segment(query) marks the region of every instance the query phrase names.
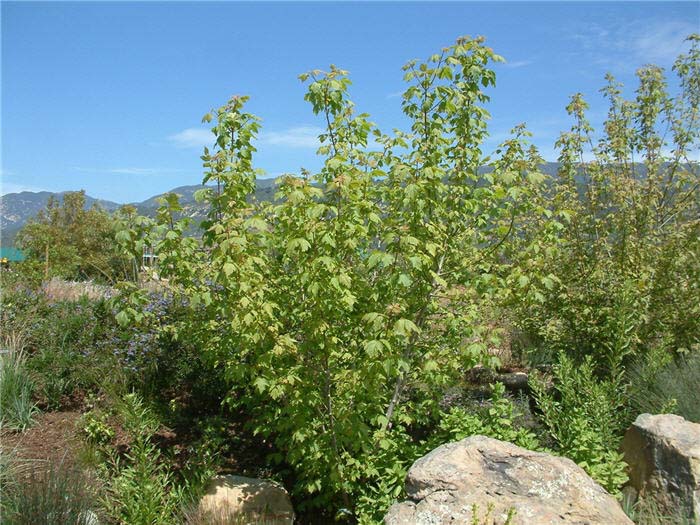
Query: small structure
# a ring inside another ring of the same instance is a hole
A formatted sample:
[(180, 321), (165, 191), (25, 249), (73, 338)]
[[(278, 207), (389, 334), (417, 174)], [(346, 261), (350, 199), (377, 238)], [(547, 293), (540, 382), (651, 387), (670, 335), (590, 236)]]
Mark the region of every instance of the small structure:
[(154, 249), (149, 246), (144, 246), (142, 256), (142, 268), (156, 268), (157, 264), (157, 260), (158, 256), (155, 253)]

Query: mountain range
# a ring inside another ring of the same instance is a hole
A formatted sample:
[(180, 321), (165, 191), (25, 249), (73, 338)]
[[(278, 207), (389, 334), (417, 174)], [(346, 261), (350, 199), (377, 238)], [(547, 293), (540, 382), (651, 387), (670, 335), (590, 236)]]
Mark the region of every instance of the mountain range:
[[(37, 215), (39, 211), (45, 208), (51, 195), (60, 199), (65, 192), (26, 192), (10, 193), (0, 197), (0, 245), (9, 247), (13, 245), (16, 234), (31, 218)], [(158, 199), (167, 193), (177, 193), (180, 197), (180, 202), (183, 208), (183, 215), (197, 219), (205, 217), (206, 211), (205, 204), (196, 202), (194, 198), (194, 193), (205, 186), (199, 184), (176, 187), (169, 191), (156, 195), (140, 202), (128, 203), (136, 208), (139, 214), (147, 216), (154, 216), (159, 205)], [(255, 196), (258, 201), (267, 201), (272, 200), (275, 190), (275, 179), (257, 179)], [(112, 212), (124, 205), (110, 200), (97, 199), (86, 195), (86, 208), (97, 204), (107, 211)], [(552, 176), (558, 171), (559, 163), (553, 162), (546, 162), (540, 166), (541, 171)], [(488, 172), (490, 168), (485, 167), (479, 171)]]
[[(33, 192), (25, 191), (17, 193), (10, 193), (0, 196), (0, 246), (12, 246), (17, 232), (32, 218), (45, 208), (51, 196), (61, 200), (63, 194), (69, 192)], [(158, 199), (167, 193), (175, 193), (179, 195), (184, 215), (196, 218), (203, 217), (206, 212), (205, 205), (194, 200), (194, 193), (205, 186), (200, 184), (176, 187), (169, 191), (156, 195), (140, 202), (127, 203), (136, 208), (139, 215), (154, 216), (159, 204)], [(271, 200), (274, 194), (274, 179), (258, 179), (255, 197), (259, 200)], [(86, 195), (86, 208), (97, 205), (109, 212), (119, 209), (123, 204), (107, 200), (97, 199)]]

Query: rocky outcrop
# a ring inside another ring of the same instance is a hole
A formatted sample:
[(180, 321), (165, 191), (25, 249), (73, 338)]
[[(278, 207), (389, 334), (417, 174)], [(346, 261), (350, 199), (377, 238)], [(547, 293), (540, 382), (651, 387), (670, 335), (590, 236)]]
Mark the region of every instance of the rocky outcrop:
[(283, 487), (271, 481), (239, 476), (228, 475), (214, 477), (211, 482), (205, 495), (200, 502), (198, 511), (200, 516), (205, 519), (237, 519), (236, 523), (262, 523), (278, 525), (291, 525), (294, 520), (294, 511), (288, 494)]
[(481, 365), (477, 365), (471, 369), (467, 375), (467, 380), (473, 384), (480, 385), (488, 385), (498, 382), (503, 384), (508, 391), (514, 392), (527, 391), (529, 388), (529, 378), (527, 373), (523, 371), (513, 371), (495, 370)]
[(630, 487), (634, 488), (635, 495), (646, 500), (650, 499), (654, 501), (658, 509), (666, 515), (689, 518), (691, 523), (700, 523), (700, 424), (689, 422), (680, 416), (668, 414), (657, 415), (641, 414), (626, 433), (622, 446), (626, 461), (629, 465)]
[(439, 447), (414, 463), (408, 472), (406, 487), (409, 500), (393, 505), (385, 517), (385, 525), (427, 525), (472, 523), (474, 504), (481, 519), (492, 505), (489, 517), (503, 524), (512, 508), (516, 514), (512, 521), (513, 525), (587, 524), (632, 525), (632, 521), (625, 515), (617, 501), (571, 460), (524, 449), (512, 444), (481, 436), (473, 436), (464, 440)]

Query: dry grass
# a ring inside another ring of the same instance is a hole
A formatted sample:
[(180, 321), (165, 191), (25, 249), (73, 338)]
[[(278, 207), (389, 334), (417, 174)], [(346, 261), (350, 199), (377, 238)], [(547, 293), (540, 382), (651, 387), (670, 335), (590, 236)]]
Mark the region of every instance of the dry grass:
[(0, 340), (1, 347), (0, 352), (0, 430), (6, 427), (18, 430), (23, 430), (31, 424), (33, 416), (38, 410), (33, 400), (34, 385), (25, 366), (25, 340), (21, 331), (3, 331)]
[(23, 363), (25, 358), (26, 338), (22, 330), (6, 330), (5, 327), (0, 324), (0, 354), (7, 355), (15, 366), (17, 366)]
[(224, 507), (218, 507), (216, 511), (201, 511), (196, 509), (186, 513), (185, 520), (185, 525), (290, 525), (292, 522), (290, 518), (256, 513), (243, 513), (239, 511), (233, 511)]
[(80, 282), (66, 281), (59, 278), (53, 278), (43, 285), (43, 289), (45, 296), (51, 301), (77, 301), (84, 297), (93, 300), (108, 298), (114, 293), (111, 287), (97, 284), (91, 281)]

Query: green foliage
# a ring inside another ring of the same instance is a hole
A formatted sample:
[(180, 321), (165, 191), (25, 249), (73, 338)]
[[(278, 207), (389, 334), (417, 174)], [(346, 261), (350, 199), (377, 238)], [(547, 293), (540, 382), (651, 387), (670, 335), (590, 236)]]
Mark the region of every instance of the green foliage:
[[(700, 344), (700, 242), (698, 162), (691, 159), (700, 146), (698, 128), (700, 89), (697, 78), (700, 67), (700, 36), (692, 35), (690, 53), (680, 56), (674, 66), (680, 92), (670, 96), (662, 69), (647, 65), (637, 72), (639, 83), (634, 100), (624, 99), (621, 85), (608, 75), (602, 94), (610, 103), (602, 134), (598, 137), (584, 115), (588, 107), (581, 94), (574, 95), (567, 110), (574, 120), (571, 130), (562, 134), (558, 142), (560, 170), (548, 191), (551, 202), (549, 213), (560, 225), (553, 244), (541, 243), (540, 254), (530, 266), (540, 274), (551, 275), (550, 286), (541, 287), (543, 300), (535, 301), (526, 295), (516, 294), (516, 321), (534, 351), (564, 351), (574, 357), (592, 356), (599, 371), (609, 370), (613, 376), (621, 366), (659, 346), (673, 352), (689, 349)], [(526, 235), (538, 236), (538, 226)]]
[(496, 84), (490, 64), (501, 60), (481, 39), (464, 38), (423, 62), (413, 61), (404, 66), (406, 86), (401, 105), (411, 129), (384, 135), (350, 100), (348, 73), (334, 66), (300, 75), (308, 87), (305, 98), (325, 124), (318, 153), (325, 160), (319, 172), (281, 177), (273, 203), (255, 202), (254, 140), (260, 128), (259, 118), (245, 111), (246, 97), (235, 96), (202, 119), (211, 124), (213, 146), (202, 154), (207, 186), (196, 197), (211, 204), (201, 241), (189, 236), (190, 220), (175, 220), (182, 210), (176, 195), (165, 195), (155, 221), (127, 214), (115, 239), (135, 258), (149, 245), (158, 253), (160, 276), (188, 313), (164, 318), (149, 308), (148, 293), (134, 283), (122, 283), (117, 320), (121, 325), (156, 331), (158, 341), (187, 342), (196, 348), (204, 368), (225, 376), (227, 409), (245, 412), (255, 433), (276, 447), (269, 459), (290, 470), (297, 496), (308, 507), (323, 507), (362, 522), (375, 522), (400, 491), (406, 470), (432, 440), (480, 432), (536, 447), (533, 435), (513, 426), (514, 409), (497, 386), (490, 410), (477, 416), (458, 409), (442, 414), (439, 393), (459, 382), (465, 370), (479, 362), (498, 365), (488, 350), (502, 343), (495, 320), (507, 316), (533, 350), (560, 355), (552, 393), (541, 382), (534, 387), (543, 420), (561, 452), (573, 458), (609, 490), (616, 492), (626, 476), (617, 447), (627, 413), (623, 401), (626, 365), (655, 348), (680, 352), (698, 345), (700, 261), (697, 165), (688, 156), (698, 148), (698, 37), (692, 37), (692, 50), (675, 63), (681, 93), (670, 97), (660, 68), (643, 67), (635, 100), (625, 100), (612, 77), (602, 92), (611, 103), (602, 138), (596, 139), (585, 117), (586, 102), (576, 94), (567, 108), (575, 123), (559, 140), (561, 170), (553, 180), (540, 173), (541, 160), (522, 125), (488, 157), (482, 150), (487, 135), (487, 90)]
[(184, 501), (184, 491), (175, 484), (173, 476), (162, 461), (161, 452), (151, 441), (159, 426), (159, 422), (153, 413), (136, 394), (126, 394), (118, 410), (121, 423), (132, 441), (129, 452), (123, 457), (119, 457), (110, 449), (103, 450), (113, 458), (107, 470), (107, 495), (103, 502), (106, 510), (115, 521), (127, 525), (149, 525), (170, 524), (176, 521)]
[(44, 279), (55, 276), (72, 279), (83, 278), (93, 278), (104, 281), (112, 282), (127, 275), (130, 268), (129, 260), (120, 255), (115, 242), (116, 223), (107, 213), (97, 206), (85, 210), (85, 191), (64, 193), (61, 204), (56, 198), (50, 197), (47, 207), (28, 223), (17, 234), (16, 243), (27, 254), (27, 263), (24, 268), (35, 273), (37, 264), (42, 262)]
[(541, 414), (541, 418), (556, 443), (558, 451), (584, 468), (590, 476), (613, 494), (617, 494), (623, 484), (627, 481), (626, 466), (618, 449), (626, 421), (624, 409), (624, 390), (620, 382), (622, 377), (605, 380), (596, 379), (592, 357), (588, 357), (578, 366), (562, 352), (554, 372), (554, 384), (551, 391), (541, 377), (530, 382)]
[(99, 445), (103, 445), (109, 443), (113, 438), (116, 432), (108, 425), (106, 413), (102, 412), (90, 411), (83, 415), (80, 425), (80, 429), (89, 442)]
[[(124, 346), (129, 334), (120, 330), (114, 320), (112, 312), (105, 300), (91, 300), (85, 297), (77, 301), (66, 301), (48, 302), (42, 297), (37, 297), (39, 315), (34, 320), (28, 343), (33, 352), (27, 364), (37, 379), (39, 397), (48, 408), (57, 409), (73, 394), (112, 388), (124, 381), (118, 350)], [(28, 315), (37, 315), (36, 311)]]
[[(185, 236), (187, 222), (173, 220), (180, 207), (174, 195), (166, 198), (154, 224), (143, 221), (117, 235), (120, 242), (135, 255), (144, 244), (156, 247), (161, 275), (192, 305), (191, 318), (167, 328), (179, 337), (194, 336), (205, 355), (224, 366), (229, 383), (245, 392), (228, 398), (229, 405), (250, 410), (257, 433), (273, 441), (295, 473), (295, 489), (310, 503), (364, 515), (357, 502), (379, 488), (387, 496), (371, 511), (377, 513), (393, 498), (417, 449), (410, 429), (435, 426), (439, 416), (439, 391), (457, 381), (463, 370), (481, 361), (495, 364), (485, 351), (497, 335), (481, 313), (491, 308), (502, 289), (520, 277), (505, 260), (509, 251), (528, 243), (513, 236), (526, 220), (545, 211), (534, 197), (544, 178), (537, 169), (541, 159), (526, 144), (527, 132), (519, 126), (491, 160), (480, 151), (487, 134), (486, 90), (496, 82), (489, 63), (502, 60), (478, 39), (463, 39), (424, 62), (411, 62), (404, 67), (407, 84), (402, 107), (411, 124), (410, 131), (384, 135), (349, 101), (347, 72), (333, 66), (326, 72), (316, 70), (300, 76), (308, 84), (307, 101), (326, 124), (318, 153), (326, 159), (320, 173), (280, 179), (275, 203), (262, 205), (250, 201), (256, 174), (251, 161), (259, 119), (243, 111), (247, 97), (235, 97), (203, 119), (213, 124), (214, 151), (204, 150), (205, 182), (217, 182), (200, 196), (211, 203), (200, 250), (196, 240)], [(141, 290), (125, 285), (120, 322), (147, 322)], [(493, 169), (485, 175), (479, 169), (486, 164)], [(370, 138), (380, 146), (371, 151)]]
[(482, 517), (478, 504), (473, 504), (471, 509), (472, 513), (472, 517), (470, 521), (470, 525), (513, 525), (517, 513), (516, 513), (515, 509), (509, 509), (505, 520), (501, 522), (496, 519), (493, 515), (493, 511), (495, 507), (493, 503), (487, 504), (485, 513)]
[(680, 415), (687, 420), (700, 423), (700, 405), (698, 401), (698, 384), (700, 384), (700, 356), (697, 352), (686, 355), (681, 355), (674, 358), (667, 355), (658, 356), (658, 352), (649, 354), (642, 363), (636, 365), (629, 371), (630, 387), (630, 400), (636, 414), (643, 413), (672, 413)]
[[(540, 299), (515, 287), (508, 296), (515, 324), (521, 330), (531, 355), (559, 355), (553, 393), (547, 391), (543, 382), (534, 383), (542, 418), (562, 453), (575, 460), (606, 488), (615, 493), (626, 478), (617, 445), (630, 413), (625, 397), (628, 380), (624, 375), (632, 361), (647, 363), (647, 377), (660, 359), (698, 347), (700, 334), (700, 242), (698, 162), (691, 160), (700, 145), (698, 129), (700, 86), (696, 81), (700, 63), (699, 36), (693, 35), (689, 53), (679, 57), (674, 66), (680, 88), (676, 96), (669, 95), (662, 69), (648, 65), (638, 71), (639, 84), (634, 100), (623, 99), (621, 87), (610, 75), (602, 92), (610, 104), (602, 135), (597, 138), (585, 114), (588, 107), (580, 93), (573, 96), (567, 110), (575, 122), (570, 131), (562, 134), (557, 144), (560, 150), (560, 170), (548, 188), (550, 225), (533, 223), (524, 237), (540, 238), (542, 231), (550, 239), (540, 243), (539, 255), (524, 264), (528, 284), (543, 274), (549, 277), (548, 283), (542, 282)], [(631, 389), (644, 397), (653, 384), (633, 375)]]
[(495, 383), (492, 388), (492, 394), (489, 405), (477, 411), (469, 411), (459, 407), (454, 408), (440, 417), (439, 429), (433, 437), (433, 441), (427, 449), (431, 449), (445, 442), (457, 441), (473, 435), (482, 435), (509, 442), (531, 450), (539, 449), (539, 443), (534, 433), (517, 424), (517, 420), (523, 416), (516, 408), (513, 402), (505, 396), (505, 387), (500, 383)]

